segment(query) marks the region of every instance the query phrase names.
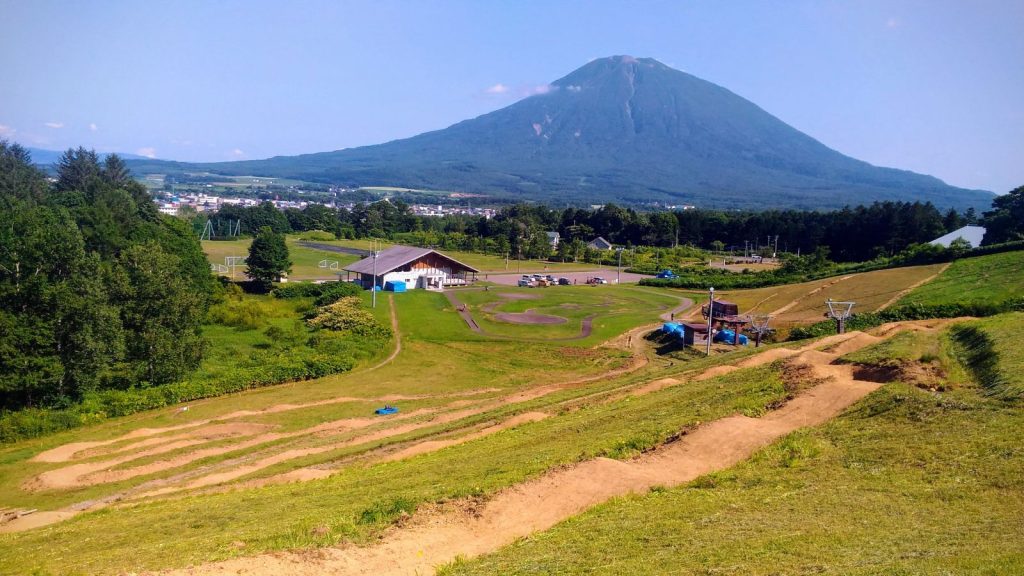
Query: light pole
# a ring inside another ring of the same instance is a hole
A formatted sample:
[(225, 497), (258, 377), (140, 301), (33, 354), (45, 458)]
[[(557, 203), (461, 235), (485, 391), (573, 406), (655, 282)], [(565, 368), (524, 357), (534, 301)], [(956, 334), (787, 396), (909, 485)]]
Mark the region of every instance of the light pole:
[(616, 284), (619, 284), (620, 279), (621, 267), (622, 251), (623, 249), (621, 247), (617, 250), (618, 262), (616, 273)]
[(706, 355), (710, 356), (712, 337), (713, 301), (714, 303), (714, 288), (710, 286), (709, 291), (708, 318), (708, 325), (706, 343)]
[(373, 281), (371, 289), (372, 291), (372, 308), (375, 308), (376, 304), (376, 296), (377, 288), (376, 281), (377, 277), (376, 270), (376, 265), (377, 259), (379, 252), (376, 245), (376, 239), (374, 242), (374, 247), (372, 255), (373, 259)]

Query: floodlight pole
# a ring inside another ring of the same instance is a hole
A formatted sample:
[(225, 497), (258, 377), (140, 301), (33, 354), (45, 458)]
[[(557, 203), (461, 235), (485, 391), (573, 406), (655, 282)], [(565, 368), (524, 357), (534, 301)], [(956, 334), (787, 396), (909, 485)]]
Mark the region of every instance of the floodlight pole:
[(714, 303), (714, 288), (710, 286), (709, 293), (708, 318), (706, 344), (706, 355), (710, 356), (712, 337), (713, 301)]
[(618, 262), (616, 274), (616, 284), (619, 284), (620, 280), (621, 268), (622, 248), (617, 249)]
[(372, 308), (375, 308), (376, 304), (376, 298), (377, 288), (376, 281), (377, 277), (376, 270), (376, 265), (378, 254), (377, 246), (376, 245), (376, 241), (374, 241), (374, 245), (375, 244), (372, 256), (373, 258), (373, 281), (371, 289), (372, 291)]

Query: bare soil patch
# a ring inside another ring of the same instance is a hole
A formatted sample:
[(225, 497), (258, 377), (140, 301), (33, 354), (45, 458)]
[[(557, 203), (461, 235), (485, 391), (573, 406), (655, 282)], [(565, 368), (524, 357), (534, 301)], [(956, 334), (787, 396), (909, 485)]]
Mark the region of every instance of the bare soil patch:
[(542, 325), (546, 325), (563, 324), (567, 322), (567, 318), (556, 316), (538, 313), (532, 310), (527, 310), (526, 312), (520, 313), (498, 313), (494, 314), (494, 319), (498, 321), (515, 324)]

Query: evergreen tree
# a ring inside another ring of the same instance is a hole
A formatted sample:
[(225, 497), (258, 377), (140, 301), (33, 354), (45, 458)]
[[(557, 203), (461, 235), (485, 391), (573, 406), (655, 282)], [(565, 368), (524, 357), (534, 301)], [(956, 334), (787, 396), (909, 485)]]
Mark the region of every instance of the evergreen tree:
[(250, 247), (248, 256), (246, 274), (255, 282), (265, 290), (269, 290), (273, 282), (278, 282), (284, 274), (290, 272), (292, 262), (289, 259), (288, 249), (283, 235), (274, 231), (269, 227), (263, 227), (255, 237)]
[(993, 201), (993, 210), (984, 213), (983, 224), (986, 228), (986, 233), (983, 241), (985, 245), (1024, 239), (1024, 186), (1020, 186), (1006, 194), (996, 197)]

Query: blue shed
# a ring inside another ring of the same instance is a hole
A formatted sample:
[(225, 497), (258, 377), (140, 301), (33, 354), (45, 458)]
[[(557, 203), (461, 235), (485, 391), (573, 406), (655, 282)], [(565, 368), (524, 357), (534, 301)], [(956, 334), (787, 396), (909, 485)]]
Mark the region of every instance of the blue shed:
[(385, 291), (398, 292), (405, 292), (407, 287), (405, 281), (387, 281), (384, 287)]

